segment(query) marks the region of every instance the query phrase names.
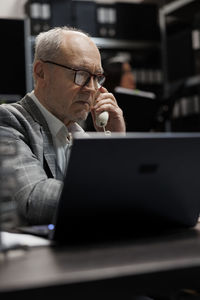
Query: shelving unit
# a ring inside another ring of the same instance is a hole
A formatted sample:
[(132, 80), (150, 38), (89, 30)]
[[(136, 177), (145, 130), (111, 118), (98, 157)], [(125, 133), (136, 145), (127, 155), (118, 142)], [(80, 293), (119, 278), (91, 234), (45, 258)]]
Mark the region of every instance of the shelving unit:
[[(159, 38), (159, 26), (155, 20), (158, 10), (156, 6), (148, 3), (144, 9), (145, 4), (138, 5), (131, 3), (118, 3), (113, 2), (112, 4), (106, 3), (98, 3), (94, 1), (66, 1), (60, 0), (51, 2), (51, 19), (48, 20), (51, 27), (69, 25), (79, 28), (89, 33), (95, 43), (99, 48), (102, 57), (102, 61), (109, 56), (115, 56), (117, 52), (128, 52), (133, 60), (133, 68), (135, 75), (138, 88), (153, 91), (162, 85), (162, 81)], [(31, 14), (27, 14), (30, 18), (31, 22), (40, 24), (42, 21), (31, 18)], [(32, 35), (29, 39), (33, 50), (34, 38)], [(142, 18), (148, 19), (148, 23), (150, 22), (151, 26), (146, 25)], [(140, 21), (139, 12), (142, 16)], [(32, 34), (35, 31), (31, 30)], [(129, 30), (133, 28), (135, 30)]]
[[(159, 18), (161, 34), (161, 40), (162, 62), (163, 73), (164, 85), (164, 93), (167, 98), (170, 93), (170, 88), (174, 86), (179, 81), (177, 78), (177, 82), (170, 82), (168, 77), (169, 73), (168, 67), (169, 69), (168, 54), (168, 40), (167, 42), (168, 34), (168, 25), (172, 27), (174, 23), (177, 26), (178, 23), (183, 24), (192, 30), (192, 24), (194, 20), (195, 14), (200, 13), (200, 2), (197, 0), (177, 0), (160, 8), (159, 13)], [(185, 78), (186, 87), (187, 86), (187, 82), (189, 78)], [(195, 74), (191, 74), (191, 78), (195, 78)], [(194, 82), (198, 82), (198, 79)], [(192, 49), (192, 43), (191, 46)]]
[(171, 123), (171, 130), (180, 131), (200, 131), (200, 22), (200, 0), (177, 0), (160, 8), (159, 13), (159, 19), (161, 34), (161, 45), (162, 61), (164, 98), (168, 100), (168, 118)]
[[(124, 39), (120, 39), (116, 37), (111, 38), (107, 37), (93, 36), (93, 40), (99, 48), (103, 59), (107, 54), (114, 55), (118, 52), (125, 52), (130, 53), (131, 58), (133, 58), (133, 69), (138, 81), (138, 88), (155, 92), (154, 89), (162, 85), (162, 79), (160, 57), (160, 42), (157, 40), (148, 36), (146, 40), (133, 39), (127, 39), (131, 37)], [(32, 68), (35, 38), (36, 37), (31, 35), (32, 28), (30, 16), (27, 13), (27, 17), (24, 21), (24, 40), (19, 42), (24, 44), (23, 45), (25, 60), (25, 64), (23, 74), (25, 73), (25, 82), (23, 91), (18, 94), (13, 95), (13, 92), (9, 90), (5, 96), (4, 91), (0, 92), (0, 102), (11, 102), (16, 98), (16, 102), (20, 98), (27, 92), (31, 91), (33, 87)], [(56, 9), (56, 5), (61, 4), (65, 2), (67, 8), (67, 1), (57, 1), (53, 2), (53, 8)], [(65, 10), (62, 10), (64, 19), (66, 16), (65, 25), (71, 25), (67, 22), (67, 12), (65, 16)], [(56, 26), (51, 19), (49, 24), (51, 27)], [(14, 66), (7, 64), (8, 69), (10, 69)], [(154, 79), (158, 81), (158, 83), (152, 83)], [(33, 20), (35, 21), (41, 22), (41, 20)], [(19, 68), (22, 72), (22, 66)], [(85, 19), (89, 19), (87, 15)], [(69, 15), (70, 10), (68, 12)]]

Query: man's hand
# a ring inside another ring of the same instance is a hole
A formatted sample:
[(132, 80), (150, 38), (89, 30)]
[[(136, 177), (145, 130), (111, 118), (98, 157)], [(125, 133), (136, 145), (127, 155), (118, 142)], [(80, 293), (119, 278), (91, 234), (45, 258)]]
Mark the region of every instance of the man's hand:
[(106, 126), (106, 130), (108, 130), (112, 132), (125, 132), (126, 128), (123, 116), (123, 112), (122, 111), (118, 105), (116, 100), (113, 94), (108, 92), (106, 88), (102, 87), (101, 87), (99, 91), (98, 97), (96, 99), (95, 104), (91, 110), (91, 112), (95, 128), (98, 131), (103, 131), (103, 128), (96, 125), (96, 115), (98, 115), (104, 111), (106, 111), (109, 113), (109, 117), (108, 122)]

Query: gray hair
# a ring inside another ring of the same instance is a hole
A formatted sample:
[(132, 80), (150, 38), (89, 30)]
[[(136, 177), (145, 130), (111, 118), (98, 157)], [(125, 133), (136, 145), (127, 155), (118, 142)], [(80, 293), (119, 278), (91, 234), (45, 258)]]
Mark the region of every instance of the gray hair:
[(61, 47), (63, 40), (64, 33), (68, 31), (74, 31), (83, 33), (88, 36), (90, 35), (85, 32), (83, 32), (83, 31), (73, 27), (62, 26), (64, 27), (56, 27), (46, 32), (42, 32), (36, 37), (35, 42), (35, 49), (34, 62), (37, 60), (53, 60), (57, 58), (61, 53)]

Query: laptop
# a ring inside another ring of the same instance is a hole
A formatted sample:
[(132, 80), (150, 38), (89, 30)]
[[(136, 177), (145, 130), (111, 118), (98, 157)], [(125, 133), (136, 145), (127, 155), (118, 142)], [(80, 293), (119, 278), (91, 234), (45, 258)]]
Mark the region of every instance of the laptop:
[(116, 238), (133, 237), (156, 232), (165, 228), (183, 228), (194, 227), (198, 220), (200, 208), (200, 134), (196, 133), (130, 133), (125, 136), (118, 134), (113, 134), (109, 136), (91, 133), (90, 136), (78, 136), (74, 138), (63, 188), (52, 228), (50, 232), (50, 238), (62, 243), (77, 242), (99, 241), (104, 239), (111, 240)]

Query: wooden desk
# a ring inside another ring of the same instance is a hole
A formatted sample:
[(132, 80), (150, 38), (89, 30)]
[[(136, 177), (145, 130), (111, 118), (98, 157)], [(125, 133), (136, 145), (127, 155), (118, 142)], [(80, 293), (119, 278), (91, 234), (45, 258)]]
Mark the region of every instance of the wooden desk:
[(177, 231), (155, 237), (143, 238), (119, 243), (95, 245), (80, 247), (49, 247), (33, 248), (25, 251), (17, 257), (13, 258), (9, 257), (0, 261), (0, 298), (4, 299), (12, 293), (22, 298), (26, 300), (30, 292), (32, 296), (49, 296), (56, 297), (63, 292), (68, 300), (75, 299), (128, 299), (136, 293), (159, 294), (169, 294), (179, 289), (188, 288), (200, 288), (200, 224), (194, 229)]

